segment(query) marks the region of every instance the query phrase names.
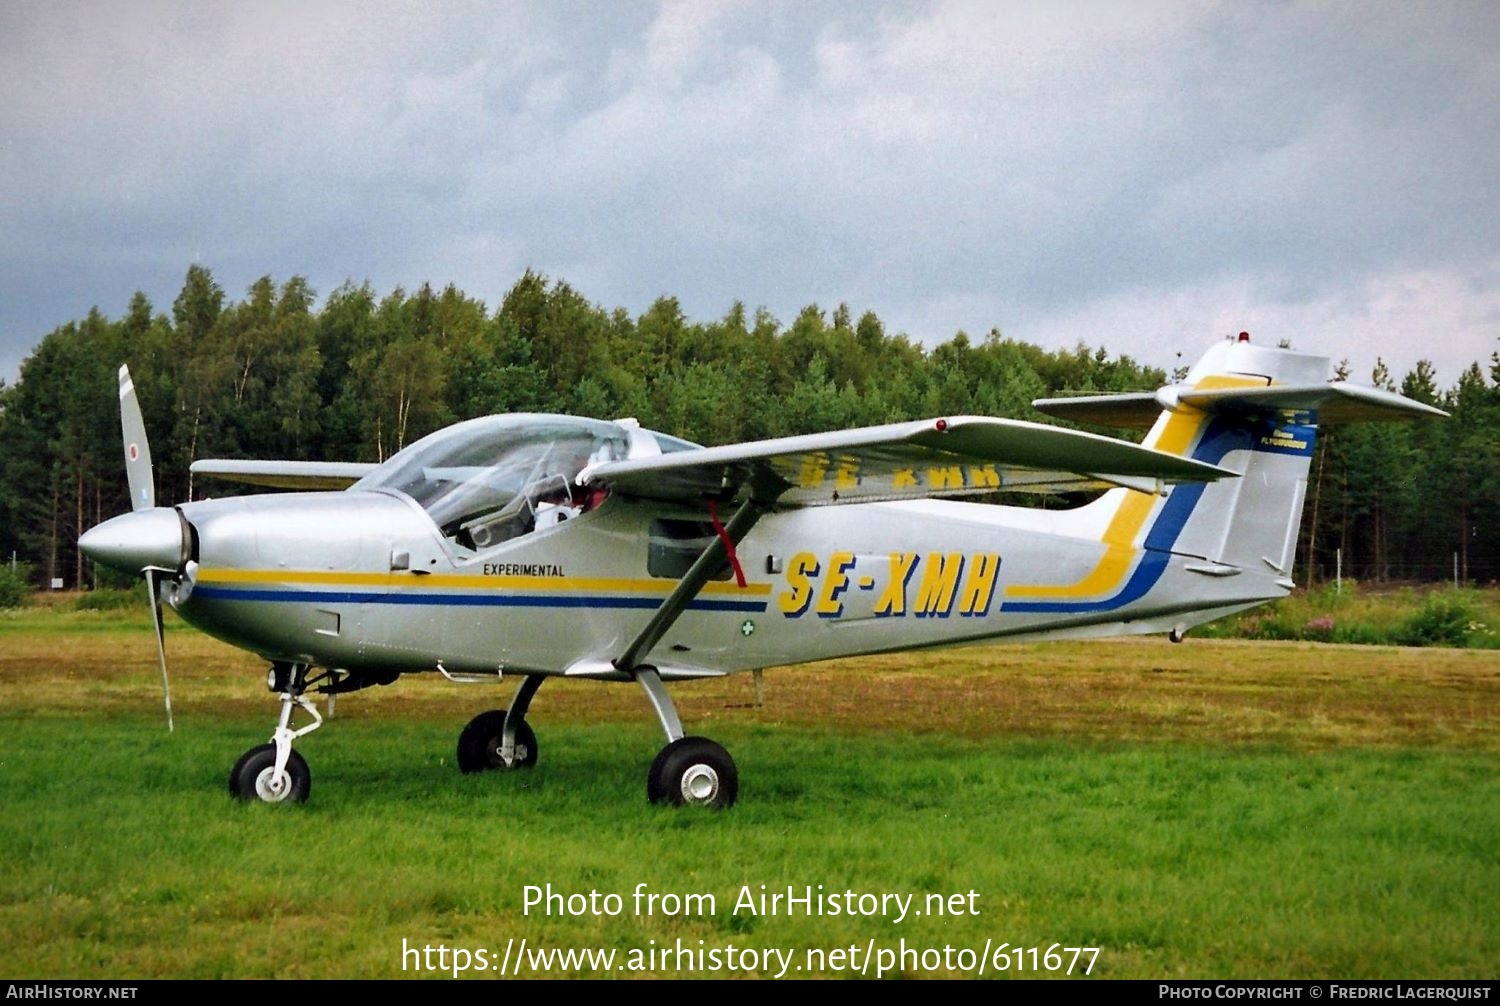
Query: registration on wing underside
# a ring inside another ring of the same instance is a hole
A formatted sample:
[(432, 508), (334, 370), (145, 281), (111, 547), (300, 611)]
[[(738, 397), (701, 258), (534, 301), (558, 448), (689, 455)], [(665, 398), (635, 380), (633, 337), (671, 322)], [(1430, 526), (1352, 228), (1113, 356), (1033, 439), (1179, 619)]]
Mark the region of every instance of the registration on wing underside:
[(1087, 433), (1019, 421), (972, 417), (957, 417), (680, 451), (665, 455), (595, 464), (579, 473), (580, 484), (600, 483), (639, 497), (675, 500), (750, 496), (762, 504), (809, 505), (966, 494), (1014, 489), (1038, 492), (1067, 491), (1105, 486), (1210, 481), (1234, 474), (1214, 465)]
[(961, 496), (1003, 491), (1060, 492), (1107, 488), (1114, 483), (1085, 475), (1053, 470), (1035, 470), (987, 464), (937, 463), (921, 465), (870, 464), (869, 458), (816, 452), (773, 459), (766, 464), (790, 485), (778, 501), (787, 504), (808, 506), (943, 496)]

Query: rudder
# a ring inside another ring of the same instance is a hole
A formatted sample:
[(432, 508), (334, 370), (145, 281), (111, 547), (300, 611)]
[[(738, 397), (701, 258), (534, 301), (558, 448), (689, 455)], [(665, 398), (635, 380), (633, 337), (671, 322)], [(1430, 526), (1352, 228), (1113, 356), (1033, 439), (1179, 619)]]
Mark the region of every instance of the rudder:
[[(1230, 469), (1241, 477), (1214, 482), (1176, 485), (1145, 514), (1146, 494), (1116, 489), (1096, 504), (1114, 513), (1110, 528), (1140, 528), (1131, 544), (1151, 552), (1189, 556), (1215, 565), (1271, 573), (1289, 583), (1319, 423), (1403, 418), (1444, 413), (1389, 392), (1326, 381), (1329, 359), (1286, 349), (1254, 346), (1243, 336), (1213, 346), (1180, 383), (1146, 394), (1045, 400), (1035, 403), (1040, 410), (1065, 418), (1141, 427), (1154, 418), (1144, 445)], [(1122, 520), (1133, 510), (1146, 519)]]

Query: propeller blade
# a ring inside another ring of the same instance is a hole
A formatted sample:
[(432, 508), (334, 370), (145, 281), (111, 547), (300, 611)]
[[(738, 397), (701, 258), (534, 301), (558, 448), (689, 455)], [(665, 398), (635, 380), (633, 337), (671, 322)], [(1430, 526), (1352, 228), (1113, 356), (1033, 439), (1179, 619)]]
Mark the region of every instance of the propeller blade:
[(171, 706), (170, 687), (165, 654), (163, 617), (159, 591), (161, 571), (149, 567), (144, 574), (150, 597), (155, 629), (164, 694), (164, 701), (168, 724), (169, 732), (174, 732), (174, 726)]
[(154, 473), (145, 425), (128, 367), (123, 364), (119, 370), (119, 391), (121, 411), (121, 420), (127, 476), (133, 510), (137, 511), (154, 508), (155, 502)]

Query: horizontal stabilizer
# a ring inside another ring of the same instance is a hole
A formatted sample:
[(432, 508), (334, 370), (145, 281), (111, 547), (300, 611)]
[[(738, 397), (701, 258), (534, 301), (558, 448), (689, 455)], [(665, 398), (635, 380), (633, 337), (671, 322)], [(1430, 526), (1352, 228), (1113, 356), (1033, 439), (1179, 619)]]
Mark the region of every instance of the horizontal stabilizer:
[(579, 473), (580, 484), (602, 484), (629, 495), (668, 500), (751, 497), (764, 504), (803, 506), (974, 494), (999, 491), (1058, 492), (1112, 487), (1210, 481), (1232, 475), (1225, 469), (1106, 437), (1020, 421), (975, 417), (954, 417), (783, 438), (596, 464)]
[(1069, 421), (1140, 430), (1149, 430), (1164, 408), (1154, 392), (1097, 395), (1033, 400), (1032, 406), (1045, 414)]
[(191, 470), (194, 474), (205, 475), (250, 485), (293, 490), (344, 490), (378, 466), (368, 463), (322, 462), (273, 460), (265, 461), (248, 460), (202, 459), (192, 463)]
[(1245, 406), (1279, 409), (1316, 411), (1319, 425), (1446, 416), (1443, 411), (1389, 391), (1342, 382), (1305, 385), (1272, 385), (1260, 387), (1197, 390), (1183, 385), (1169, 386), (1156, 393), (1134, 393), (1035, 400), (1033, 406), (1046, 414), (1073, 421), (1137, 429), (1149, 429), (1163, 409), (1178, 403), (1207, 412), (1231, 410)]

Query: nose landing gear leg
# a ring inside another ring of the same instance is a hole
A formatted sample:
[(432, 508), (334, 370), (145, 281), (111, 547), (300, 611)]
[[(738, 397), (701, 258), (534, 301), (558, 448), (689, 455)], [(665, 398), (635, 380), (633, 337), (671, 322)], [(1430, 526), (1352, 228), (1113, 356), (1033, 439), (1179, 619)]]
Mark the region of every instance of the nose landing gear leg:
[[(305, 759), (292, 748), (292, 742), (320, 727), (323, 721), (313, 703), (305, 697), (309, 667), (301, 664), (275, 663), (268, 674), (268, 686), (274, 692), (280, 692), (281, 712), (271, 742), (247, 750), (236, 763), (229, 776), (228, 784), (231, 795), (242, 801), (260, 800), (267, 803), (304, 802), (310, 793), (311, 775)], [(291, 723), (295, 706), (306, 710), (312, 722), (293, 730)]]

